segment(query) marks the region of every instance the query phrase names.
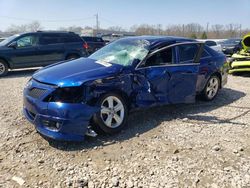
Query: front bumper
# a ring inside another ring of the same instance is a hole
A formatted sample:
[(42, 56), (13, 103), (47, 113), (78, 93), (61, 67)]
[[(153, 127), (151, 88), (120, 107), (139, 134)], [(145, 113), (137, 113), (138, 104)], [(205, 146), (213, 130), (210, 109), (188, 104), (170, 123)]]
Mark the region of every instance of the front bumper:
[[(25, 116), (31, 123), (35, 125), (36, 130), (41, 134), (45, 136), (56, 140), (71, 141), (82, 141), (89, 125), (89, 122), (94, 113), (95, 113), (100, 109), (94, 106), (90, 106), (86, 104), (78, 103), (77, 104), (53, 102), (43, 102), (42, 98), (36, 98), (29, 96), (27, 87), (24, 90), (24, 101), (23, 112)], [(40, 83), (35, 83), (38, 85)]]

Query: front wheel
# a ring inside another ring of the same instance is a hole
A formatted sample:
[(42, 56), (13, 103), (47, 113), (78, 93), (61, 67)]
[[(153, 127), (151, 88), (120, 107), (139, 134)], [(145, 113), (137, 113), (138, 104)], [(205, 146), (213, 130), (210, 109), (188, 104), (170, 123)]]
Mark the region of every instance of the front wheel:
[(202, 94), (203, 99), (207, 100), (205, 101), (210, 101), (214, 99), (217, 95), (220, 87), (220, 80), (218, 76), (211, 76), (206, 85), (206, 86), (203, 91)]
[(112, 93), (108, 94), (107, 94), (100, 98), (99, 102), (98, 100), (98, 105), (100, 105), (101, 109), (98, 113), (95, 114), (93, 119), (94, 121), (93, 129), (98, 133), (100, 134), (104, 133), (111, 134), (116, 133), (122, 130), (122, 128), (126, 125), (128, 117), (128, 111), (127, 106), (123, 98), (120, 96), (116, 94)]

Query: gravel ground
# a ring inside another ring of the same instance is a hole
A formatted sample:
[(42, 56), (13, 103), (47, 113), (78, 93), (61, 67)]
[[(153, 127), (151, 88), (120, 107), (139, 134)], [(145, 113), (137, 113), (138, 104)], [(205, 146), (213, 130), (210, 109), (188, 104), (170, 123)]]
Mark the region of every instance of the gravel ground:
[(153, 187), (209, 187), (213, 188), (234, 187), (250, 187), (250, 76), (229, 76), (229, 80), (227, 85), (212, 102), (205, 102), (198, 100), (195, 104), (166, 106), (132, 113), (130, 117), (128, 127), (122, 132), (114, 136), (99, 136), (87, 139), (82, 143), (70, 143), (51, 141), (46, 140), (37, 133), (32, 125), (24, 119), (21, 112), (22, 108), (22, 89), (34, 70), (11, 72), (8, 77), (0, 79), (0, 187), (91, 187)]

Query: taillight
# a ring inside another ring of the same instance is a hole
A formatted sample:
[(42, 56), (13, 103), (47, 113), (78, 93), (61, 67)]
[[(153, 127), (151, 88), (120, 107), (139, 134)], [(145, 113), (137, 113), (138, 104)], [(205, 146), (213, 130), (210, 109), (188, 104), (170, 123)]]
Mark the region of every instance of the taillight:
[(83, 44), (83, 48), (88, 49), (89, 47), (87, 43), (86, 42)]

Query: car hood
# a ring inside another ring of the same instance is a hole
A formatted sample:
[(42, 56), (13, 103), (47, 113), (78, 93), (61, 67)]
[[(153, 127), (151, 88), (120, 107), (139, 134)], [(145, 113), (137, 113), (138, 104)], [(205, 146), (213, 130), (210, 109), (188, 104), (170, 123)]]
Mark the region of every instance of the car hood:
[(40, 70), (33, 75), (33, 79), (34, 79), (40, 82), (55, 85), (62, 87), (66, 87), (79, 86), (83, 84), (84, 82), (97, 79), (108, 77), (120, 72), (123, 68), (123, 66), (106, 62), (93, 60), (94, 59), (84, 58), (74, 60), (55, 64), (44, 68)]

